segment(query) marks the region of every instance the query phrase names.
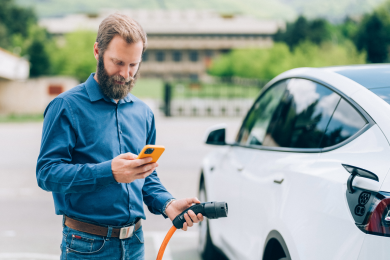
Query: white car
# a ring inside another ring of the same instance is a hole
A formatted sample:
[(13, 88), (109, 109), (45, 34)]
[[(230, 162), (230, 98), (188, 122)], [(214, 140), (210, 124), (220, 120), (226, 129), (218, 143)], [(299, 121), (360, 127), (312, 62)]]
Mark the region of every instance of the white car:
[(223, 259), (223, 255), (232, 260), (273, 260), (282, 259), (305, 260), (372, 260), (390, 259), (390, 144), (390, 64), (377, 65), (365, 65), (319, 68), (301, 68), (288, 71), (276, 77), (265, 87), (245, 118), (234, 143), (225, 143), (225, 127), (217, 126), (207, 132), (206, 144), (219, 145), (203, 160), (199, 191), (200, 201), (227, 201), (230, 213), (227, 218), (205, 221), (200, 224), (199, 249), (204, 259)]

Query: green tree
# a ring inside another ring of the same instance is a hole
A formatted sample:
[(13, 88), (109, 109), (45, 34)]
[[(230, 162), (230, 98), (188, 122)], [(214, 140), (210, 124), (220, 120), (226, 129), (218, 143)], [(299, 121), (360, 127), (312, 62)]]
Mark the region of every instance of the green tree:
[(35, 77), (43, 75), (48, 75), (53, 73), (49, 51), (49, 46), (53, 44), (53, 40), (46, 30), (42, 28), (37, 25), (30, 25), (28, 37), (24, 42), (20, 35), (16, 35), (12, 38), (13, 46), (21, 46), (22, 52), (21, 54), (27, 56), (30, 62), (30, 76)]
[(359, 27), (359, 21), (350, 17), (346, 17), (343, 23), (340, 24), (335, 26), (336, 30), (339, 31), (344, 38), (349, 39), (353, 39), (356, 37)]
[(311, 41), (316, 44), (318, 45), (330, 39), (330, 33), (329, 24), (327, 20), (321, 19), (316, 19), (312, 21), (311, 21), (309, 25), (309, 32), (307, 36), (307, 40)]
[(95, 42), (96, 38), (96, 32), (86, 31), (78, 31), (67, 34), (63, 40), (63, 46), (61, 47), (52, 46), (51, 49), (50, 54), (52, 58), (53, 66), (53, 70), (56, 74), (73, 76), (82, 82), (86, 80), (92, 72), (96, 71), (96, 61), (93, 54), (93, 46)]
[(2, 36), (7, 38), (2, 38), (2, 41), (0, 41), (0, 47), (7, 49), (13, 46), (10, 46), (11, 42), (9, 40), (13, 34), (21, 34), (24, 38), (28, 38), (28, 31), (29, 25), (36, 23), (37, 19), (35, 15), (31, 9), (23, 8), (16, 5), (14, 0), (0, 0), (0, 32)]
[(300, 67), (318, 67), (353, 64), (361, 64), (365, 63), (365, 53), (359, 53), (352, 42), (347, 42), (343, 45), (336, 45), (326, 42), (319, 46), (310, 41), (303, 41), (292, 50), (284, 43), (275, 43), (272, 48), (264, 49), (236, 49), (227, 54), (214, 59), (208, 73), (215, 76), (234, 76), (248, 78), (257, 78), (263, 80), (268, 80), (287, 70)]
[(383, 18), (377, 12), (374, 13), (366, 16), (361, 25), (357, 34), (356, 41), (356, 45), (359, 50), (365, 50), (367, 53), (367, 61), (374, 63), (380, 63), (388, 61), (388, 48), (390, 43), (389, 30), (389, 25), (386, 24)]
[(30, 76), (38, 76), (48, 74), (50, 73), (50, 59), (48, 55), (47, 47), (52, 41), (48, 33), (37, 25), (37, 17), (31, 9), (24, 8), (17, 6), (14, 0), (0, 0), (0, 47), (8, 50), (16, 54), (24, 56), (28, 58), (30, 62)]
[(30, 61), (31, 66), (30, 71), (30, 76), (35, 77), (35, 76), (39, 76), (43, 74), (48, 74), (50, 65), (49, 60), (44, 44), (40, 41), (34, 39), (27, 51), (30, 55), (29, 59)]
[(286, 30), (280, 30), (275, 34), (274, 39), (277, 42), (284, 42), (292, 49), (296, 46), (305, 41), (310, 41), (316, 44), (320, 44), (325, 41), (330, 40), (331, 36), (331, 31), (330, 24), (326, 20), (322, 19), (317, 19), (309, 21), (303, 16), (299, 16), (295, 22), (286, 24)]
[(2, 23), (0, 23), (0, 47), (5, 48), (9, 47), (8, 36), (8, 32), (6, 26)]

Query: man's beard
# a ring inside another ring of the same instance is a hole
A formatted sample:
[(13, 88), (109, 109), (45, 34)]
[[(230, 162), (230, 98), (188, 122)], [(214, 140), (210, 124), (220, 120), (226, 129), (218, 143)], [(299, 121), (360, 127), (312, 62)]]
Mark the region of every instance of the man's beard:
[[(126, 80), (123, 76), (117, 75), (109, 76), (105, 68), (104, 64), (103, 57), (99, 55), (98, 63), (97, 68), (97, 77), (100, 88), (104, 95), (112, 99), (117, 100), (122, 99), (127, 96), (134, 86), (137, 76), (137, 72), (134, 77), (129, 76)], [(125, 84), (118, 84), (114, 82), (116, 81), (121, 82)]]

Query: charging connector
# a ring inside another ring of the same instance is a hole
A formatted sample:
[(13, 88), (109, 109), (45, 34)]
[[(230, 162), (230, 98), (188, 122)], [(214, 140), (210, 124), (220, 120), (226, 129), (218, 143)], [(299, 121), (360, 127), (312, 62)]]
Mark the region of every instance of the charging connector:
[(228, 216), (228, 206), (226, 202), (206, 202), (204, 203), (196, 204), (187, 209), (181, 213), (173, 220), (173, 224), (177, 229), (181, 229), (186, 221), (184, 217), (184, 214), (191, 210), (196, 214), (200, 213), (205, 217), (209, 218), (210, 219), (215, 219)]
[(228, 206), (226, 202), (206, 202), (204, 203), (196, 204), (187, 209), (178, 215), (173, 221), (173, 225), (166, 235), (160, 248), (158, 253), (157, 260), (162, 260), (163, 255), (166, 247), (170, 239), (176, 230), (177, 229), (181, 229), (186, 221), (184, 218), (184, 214), (191, 210), (196, 214), (201, 213), (205, 217), (211, 219), (215, 219), (228, 216)]

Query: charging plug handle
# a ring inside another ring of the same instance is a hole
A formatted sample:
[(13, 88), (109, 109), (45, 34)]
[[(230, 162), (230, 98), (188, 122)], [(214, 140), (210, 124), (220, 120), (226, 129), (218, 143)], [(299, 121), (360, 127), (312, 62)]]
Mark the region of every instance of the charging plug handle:
[(191, 210), (196, 214), (200, 213), (205, 217), (209, 218), (210, 219), (215, 219), (228, 216), (228, 206), (226, 202), (206, 202), (204, 203), (196, 204), (190, 207), (181, 213), (173, 220), (173, 224), (177, 229), (181, 229), (186, 221), (184, 217), (184, 214)]

